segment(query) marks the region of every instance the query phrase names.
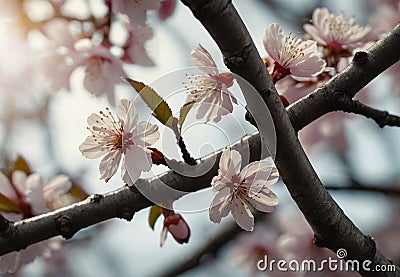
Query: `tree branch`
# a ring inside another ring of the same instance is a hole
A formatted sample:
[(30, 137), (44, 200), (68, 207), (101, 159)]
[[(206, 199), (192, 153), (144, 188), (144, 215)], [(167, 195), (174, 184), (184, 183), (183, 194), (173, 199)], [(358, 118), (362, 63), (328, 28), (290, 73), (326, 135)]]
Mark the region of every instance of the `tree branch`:
[[(232, 71), (246, 78), (262, 94), (268, 105), (276, 123), (278, 140), (277, 165), (290, 192), (319, 238), (323, 240), (325, 246), (333, 250), (344, 246), (349, 253), (348, 258), (361, 260), (370, 259), (373, 265), (392, 263), (376, 251), (373, 241), (362, 234), (343, 213), (323, 187), (308, 161), (297, 139), (288, 117), (262, 63), (247, 31), (230, 1), (185, 1), (218, 43), (225, 57), (226, 62)], [(15, 232), (0, 235), (0, 255), (19, 250), (31, 244), (59, 235), (69, 238), (78, 230), (108, 219), (118, 217), (131, 220), (135, 212), (154, 204), (141, 194), (136, 187), (125, 187), (105, 195), (95, 195), (84, 201), (44, 215), (14, 223), (13, 228)], [(366, 63), (353, 62), (346, 70), (307, 98), (291, 106), (289, 110), (290, 117), (297, 131), (318, 117), (330, 111), (326, 106), (329, 102), (325, 98), (332, 99), (327, 94), (337, 91), (344, 91), (353, 96), (359, 89), (400, 58), (398, 53), (392, 49), (400, 49), (400, 27), (397, 25), (396, 29), (370, 49)], [(217, 174), (217, 164), (206, 175), (195, 178), (184, 177), (171, 171), (160, 176), (160, 180), (174, 188), (185, 191), (195, 191), (209, 186), (212, 177)], [(244, 139), (250, 141), (251, 160), (259, 159), (261, 142), (257, 134)], [(142, 181), (157, 190), (158, 178)], [(221, 153), (219, 150), (215, 155), (218, 159)]]
[(288, 110), (289, 115), (294, 128), (298, 131), (318, 118), (327, 113), (336, 110), (336, 106), (337, 100), (341, 98), (344, 94), (352, 99), (359, 90), (360, 90), (385, 70), (400, 60), (400, 51), (394, 51), (394, 49), (400, 49), (400, 23), (395, 28), (384, 37), (373, 45), (366, 51), (357, 52), (354, 57), (350, 65), (325, 84), (310, 94), (291, 105)]
[(382, 111), (371, 107), (362, 103), (357, 100), (352, 100), (348, 95), (347, 97), (343, 97), (339, 99), (338, 104), (338, 109), (345, 112), (359, 114), (372, 119), (377, 123), (379, 127), (383, 128), (385, 126), (395, 126), (400, 127), (400, 117), (389, 113), (386, 111)]

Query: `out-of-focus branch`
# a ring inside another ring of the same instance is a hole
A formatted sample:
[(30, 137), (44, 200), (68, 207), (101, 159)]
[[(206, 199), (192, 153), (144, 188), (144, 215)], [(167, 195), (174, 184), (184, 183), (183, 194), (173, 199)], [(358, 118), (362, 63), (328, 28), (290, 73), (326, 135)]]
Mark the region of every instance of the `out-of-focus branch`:
[(358, 191), (367, 192), (382, 193), (386, 195), (399, 196), (400, 196), (400, 188), (395, 184), (393, 184), (389, 186), (372, 186), (363, 184), (353, 179), (352, 178), (349, 185), (345, 186), (340, 186), (327, 184), (326, 183), (325, 188), (329, 190), (343, 190)]
[(362, 103), (357, 100), (353, 100), (345, 94), (338, 102), (338, 108), (342, 111), (352, 113), (359, 114), (372, 119), (377, 123), (379, 127), (383, 128), (385, 126), (395, 126), (400, 127), (400, 116), (393, 115), (386, 111), (382, 111), (371, 107)]

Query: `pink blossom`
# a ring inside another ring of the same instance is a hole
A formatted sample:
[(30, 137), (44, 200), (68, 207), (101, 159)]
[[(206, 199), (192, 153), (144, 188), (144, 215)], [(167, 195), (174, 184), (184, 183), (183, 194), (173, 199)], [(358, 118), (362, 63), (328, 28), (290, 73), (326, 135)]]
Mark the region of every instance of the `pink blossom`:
[(316, 8), (313, 13), (312, 18), (312, 24), (304, 24), (304, 30), (321, 45), (328, 49), (329, 53), (336, 55), (342, 53), (344, 49), (351, 51), (353, 48), (358, 46), (365, 41), (371, 30), (370, 26), (361, 27), (356, 21), (354, 17), (348, 17), (342, 12), (335, 14), (329, 12), (327, 8)]
[(191, 62), (206, 74), (189, 76), (189, 86), (187, 86), (189, 93), (185, 103), (195, 102), (199, 104), (200, 106), (196, 116), (197, 119), (203, 119), (216, 122), (220, 121), (222, 116), (229, 114), (233, 111), (233, 103), (237, 104), (237, 100), (228, 89), (233, 85), (234, 78), (233, 74), (227, 72), (223, 73), (219, 73), (218, 69), (209, 52), (199, 44), (191, 53)]
[(265, 49), (270, 57), (273, 59), (274, 68), (271, 74), (275, 82), (288, 75), (291, 75), (297, 77), (311, 77), (320, 74), (324, 69), (326, 64), (325, 61), (318, 57), (317, 52), (317, 44), (315, 41), (309, 40), (304, 41), (295, 37), (292, 37), (292, 33), (285, 37), (282, 29), (279, 24), (273, 23), (268, 26), (263, 41)]
[[(10, 180), (0, 172), (0, 192), (16, 204), (20, 209), (22, 214), (2, 213), (8, 220), (14, 221), (39, 215), (48, 212), (53, 208), (54, 201), (58, 201), (57, 203), (62, 206), (70, 203), (62, 203), (57, 199), (65, 194), (70, 190), (72, 185), (68, 178), (63, 175), (59, 175), (53, 178), (49, 183), (45, 184), (42, 178), (39, 174), (32, 174), (28, 176), (23, 171), (14, 171)], [(52, 251), (59, 249), (61, 245), (61, 238), (52, 238), (52, 239), (31, 245), (25, 249), (17, 252), (13, 252), (0, 257), (0, 273), (3, 274), (7, 272), (15, 272), (19, 266), (30, 263), (38, 256), (42, 256), (46, 258), (50, 257)]]
[(114, 104), (114, 86), (118, 83), (122, 83), (121, 77), (125, 76), (121, 60), (113, 55), (108, 48), (101, 46), (91, 45), (87, 51), (83, 53), (84, 59), (83, 63), (85, 71), (84, 86), (87, 90), (97, 96), (100, 96), (106, 93), (109, 103)]
[(122, 178), (130, 185), (140, 177), (141, 172), (150, 170), (152, 165), (151, 151), (146, 148), (154, 143), (159, 139), (159, 134), (157, 126), (144, 121), (139, 122), (137, 114), (132, 102), (126, 99), (119, 100), (117, 108), (117, 118), (114, 117), (107, 107), (107, 112), (100, 111), (100, 115), (93, 113), (87, 120), (89, 126), (88, 129), (91, 133), (80, 146), (79, 149), (84, 157), (91, 159), (96, 159), (102, 157), (99, 167), (101, 178), (107, 182), (116, 172), (123, 155), (124, 157), (122, 164)]
[(254, 227), (254, 218), (249, 208), (251, 206), (260, 211), (265, 212), (273, 212), (278, 202), (277, 196), (266, 187), (276, 182), (279, 177), (277, 169), (271, 163), (264, 161), (252, 162), (246, 166), (240, 171), (242, 161), (240, 153), (235, 150), (231, 150), (227, 149), (222, 153), (219, 164), (219, 174), (212, 179), (212, 186), (217, 192), (212, 202), (209, 212), (210, 220), (214, 222), (218, 223), (231, 212), (238, 225), (247, 231), (252, 231)]

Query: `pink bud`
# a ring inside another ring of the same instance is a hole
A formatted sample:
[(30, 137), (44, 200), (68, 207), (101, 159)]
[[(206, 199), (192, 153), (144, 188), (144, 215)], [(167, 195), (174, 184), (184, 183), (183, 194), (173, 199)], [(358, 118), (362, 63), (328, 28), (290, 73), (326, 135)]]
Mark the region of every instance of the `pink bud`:
[(175, 214), (165, 218), (164, 223), (164, 228), (168, 228), (167, 229), (173, 236), (176, 241), (181, 244), (186, 243), (188, 242), (190, 235), (190, 229), (188, 225), (181, 215), (179, 214)]
[(166, 19), (172, 15), (175, 9), (176, 5), (176, 0), (161, 0), (160, 5), (160, 7), (158, 11), (158, 15), (161, 20), (165, 20)]

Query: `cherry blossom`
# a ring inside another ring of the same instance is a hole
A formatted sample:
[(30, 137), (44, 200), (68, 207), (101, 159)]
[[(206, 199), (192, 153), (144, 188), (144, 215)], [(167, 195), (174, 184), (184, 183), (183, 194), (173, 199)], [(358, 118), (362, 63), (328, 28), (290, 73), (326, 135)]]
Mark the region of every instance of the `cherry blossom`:
[(267, 27), (263, 41), (265, 49), (273, 62), (272, 79), (276, 82), (288, 75), (291, 75), (295, 77), (311, 77), (320, 74), (324, 69), (326, 65), (325, 61), (318, 57), (317, 52), (317, 44), (315, 41), (309, 40), (304, 41), (293, 36), (291, 32), (286, 38), (280, 25), (274, 22)]
[(155, 143), (159, 137), (158, 127), (150, 123), (143, 121), (139, 122), (137, 113), (131, 101), (126, 99), (119, 100), (117, 108), (117, 117), (114, 117), (107, 107), (106, 112), (100, 111), (100, 115), (93, 113), (87, 120), (89, 126), (88, 129), (91, 133), (80, 146), (79, 149), (84, 157), (91, 159), (96, 159), (102, 157), (99, 167), (101, 178), (107, 182), (116, 172), (123, 155), (124, 157), (122, 164), (122, 178), (130, 185), (140, 177), (141, 172), (150, 170), (152, 165), (151, 152), (147, 147)]
[(254, 218), (249, 208), (251, 206), (260, 211), (265, 212), (273, 212), (278, 202), (277, 196), (266, 187), (276, 182), (279, 177), (277, 169), (271, 163), (264, 161), (252, 162), (246, 166), (240, 171), (242, 161), (240, 153), (235, 150), (231, 150), (227, 149), (222, 153), (219, 164), (219, 174), (212, 179), (212, 186), (217, 192), (212, 202), (209, 212), (210, 220), (214, 222), (219, 223), (222, 217), (226, 217), (231, 212), (238, 225), (247, 231), (252, 231), (254, 227)]
[(189, 94), (186, 100), (186, 103), (195, 102), (201, 104), (195, 117), (198, 119), (203, 119), (216, 122), (220, 121), (222, 116), (229, 114), (233, 111), (233, 103), (237, 104), (237, 100), (228, 89), (233, 85), (234, 75), (228, 72), (223, 73), (219, 73), (218, 69), (213, 59), (208, 51), (204, 47), (199, 44), (191, 53), (191, 60), (193, 64), (206, 74), (199, 75), (188, 76), (190, 81), (187, 87)]
[[(72, 185), (68, 177), (64, 175), (58, 175), (52, 179), (46, 185), (40, 175), (35, 173), (28, 176), (22, 171), (13, 171), (10, 181), (5, 175), (0, 172), (0, 193), (7, 197), (17, 205), (21, 211), (21, 214), (9, 213), (2, 212), (2, 215), (9, 220), (15, 221), (28, 218), (48, 212), (52, 209), (61, 207), (70, 204), (70, 202), (62, 202), (61, 199), (70, 190)], [(52, 238), (52, 239), (31, 245), (25, 249), (18, 252), (13, 252), (0, 257), (0, 274), (15, 272), (19, 266), (30, 263), (38, 256), (42, 256), (46, 258), (50, 257), (52, 251), (59, 249), (61, 246), (61, 238)]]
[(338, 55), (350, 51), (365, 41), (371, 30), (370, 26), (361, 27), (356, 21), (354, 17), (347, 17), (343, 11), (338, 14), (330, 13), (327, 8), (316, 8), (313, 13), (312, 18), (312, 24), (304, 24), (304, 30), (321, 45), (325, 47), (328, 51), (327, 56), (332, 55)]

